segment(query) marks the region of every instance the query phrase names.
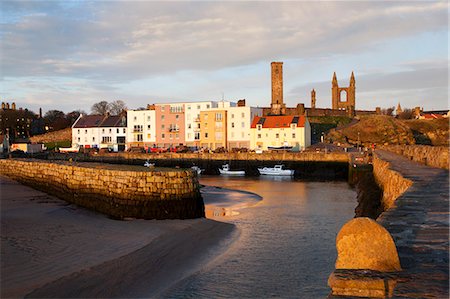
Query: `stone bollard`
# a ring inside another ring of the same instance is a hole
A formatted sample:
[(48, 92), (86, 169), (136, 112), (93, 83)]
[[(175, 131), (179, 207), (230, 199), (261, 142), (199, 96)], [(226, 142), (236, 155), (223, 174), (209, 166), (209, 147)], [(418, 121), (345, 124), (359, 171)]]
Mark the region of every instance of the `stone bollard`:
[(338, 256), (336, 262), (336, 270), (329, 277), (328, 283), (332, 290), (332, 295), (341, 296), (378, 297), (378, 298), (391, 297), (396, 283), (393, 273), (401, 271), (400, 262), (395, 244), (389, 232), (375, 221), (370, 218), (363, 217), (359, 218), (355, 218), (345, 224), (337, 235), (336, 244)]

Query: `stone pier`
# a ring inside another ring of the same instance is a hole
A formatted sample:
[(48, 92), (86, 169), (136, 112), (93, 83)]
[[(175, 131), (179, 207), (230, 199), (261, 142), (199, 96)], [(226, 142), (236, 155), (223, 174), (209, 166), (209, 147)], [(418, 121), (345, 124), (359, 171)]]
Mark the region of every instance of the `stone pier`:
[[(411, 298), (449, 298), (449, 175), (448, 170), (426, 166), (410, 160), (406, 157), (385, 151), (377, 151), (376, 155), (379, 163), (374, 163), (374, 173), (382, 174), (376, 179), (381, 188), (389, 190), (390, 199), (384, 203), (387, 209), (376, 221), (381, 225), (391, 234), (397, 249), (402, 271), (391, 273), (386, 273), (362, 269), (356, 270), (337, 270), (331, 275), (330, 284), (333, 290), (331, 298), (348, 285), (350, 289), (355, 284), (362, 286), (378, 281), (384, 282), (386, 291), (381, 295), (372, 297)], [(363, 296), (369, 292), (353, 289), (353, 293), (344, 295), (354, 297)], [(384, 169), (388, 163), (389, 170)], [(397, 192), (396, 198), (391, 197)]]
[(118, 219), (131, 218), (156, 219), (183, 219), (204, 217), (204, 206), (196, 173), (189, 169), (151, 168), (142, 166), (122, 165), (112, 165), (96, 163), (86, 163), (63, 161), (47, 161), (28, 159), (0, 159), (0, 174), (8, 176), (15, 180), (39, 190), (49, 193), (67, 201)]

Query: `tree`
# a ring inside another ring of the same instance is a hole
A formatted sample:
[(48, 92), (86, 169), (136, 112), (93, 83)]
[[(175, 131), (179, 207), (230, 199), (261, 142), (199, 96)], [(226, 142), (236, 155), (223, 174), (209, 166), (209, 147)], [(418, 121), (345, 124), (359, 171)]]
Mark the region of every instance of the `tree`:
[(412, 109), (405, 108), (398, 116), (399, 119), (411, 119), (413, 115), (413, 113)]
[(57, 110), (51, 110), (47, 112), (46, 112), (44, 116), (45, 123), (47, 124), (51, 131), (63, 129), (69, 127), (70, 125), (69, 121), (67, 120), (65, 115), (64, 112)]
[(80, 115), (81, 114), (86, 115), (86, 112), (82, 110), (76, 110), (66, 114), (66, 118), (71, 125), (77, 120)]
[(382, 109), (381, 112), (384, 116), (385, 115), (392, 116), (393, 112), (395, 109), (395, 107), (391, 107), (390, 108)]
[(109, 112), (113, 115), (119, 115), (122, 111), (127, 109), (126, 105), (123, 101), (119, 100), (118, 100), (111, 102), (109, 105)]
[(109, 106), (108, 102), (104, 101), (100, 101), (102, 102), (95, 103), (91, 108), (91, 113), (94, 114), (104, 115), (109, 112)]

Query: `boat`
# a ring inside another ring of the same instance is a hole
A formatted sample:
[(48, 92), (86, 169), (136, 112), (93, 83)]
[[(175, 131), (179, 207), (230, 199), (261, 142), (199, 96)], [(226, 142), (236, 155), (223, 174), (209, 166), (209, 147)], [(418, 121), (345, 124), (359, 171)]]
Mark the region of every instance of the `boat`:
[(197, 172), (198, 175), (200, 175), (203, 170), (201, 169), (200, 168), (200, 167), (194, 165), (194, 166), (191, 167), (192, 170)]
[(150, 163), (148, 159), (144, 164), (145, 167), (154, 167), (155, 165), (155, 163)]
[(295, 171), (296, 170), (287, 169), (283, 169), (284, 167), (284, 165), (276, 165), (273, 167), (268, 167), (258, 168), (259, 173), (262, 175), (284, 176), (293, 176)]
[(268, 149), (268, 150), (273, 151), (289, 151), (293, 149), (293, 146), (281, 146), (277, 147), (273, 146), (269, 146)]
[(245, 170), (230, 170), (229, 164), (226, 164), (222, 165), (222, 168), (219, 168), (220, 175), (221, 174), (226, 175), (243, 176), (245, 175)]

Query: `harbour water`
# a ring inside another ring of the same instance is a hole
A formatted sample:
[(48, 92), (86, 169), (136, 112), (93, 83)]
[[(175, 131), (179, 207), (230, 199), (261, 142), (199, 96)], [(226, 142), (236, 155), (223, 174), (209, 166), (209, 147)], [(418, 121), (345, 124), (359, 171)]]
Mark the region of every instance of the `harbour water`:
[[(344, 223), (353, 217), (356, 204), (356, 192), (345, 182), (314, 182), (296, 181), (290, 178), (269, 178), (265, 177), (249, 178), (231, 178), (212, 176), (199, 179), (202, 184), (246, 191), (258, 194), (262, 199), (249, 207), (241, 208), (228, 216), (217, 214), (212, 219), (235, 224), (240, 234), (226, 252), (214, 260), (199, 272), (185, 279), (164, 293), (162, 297), (168, 298), (325, 298), (329, 292), (327, 285), (327, 278), (334, 269), (336, 255), (335, 236)], [(241, 203), (246, 199), (235, 199)]]

